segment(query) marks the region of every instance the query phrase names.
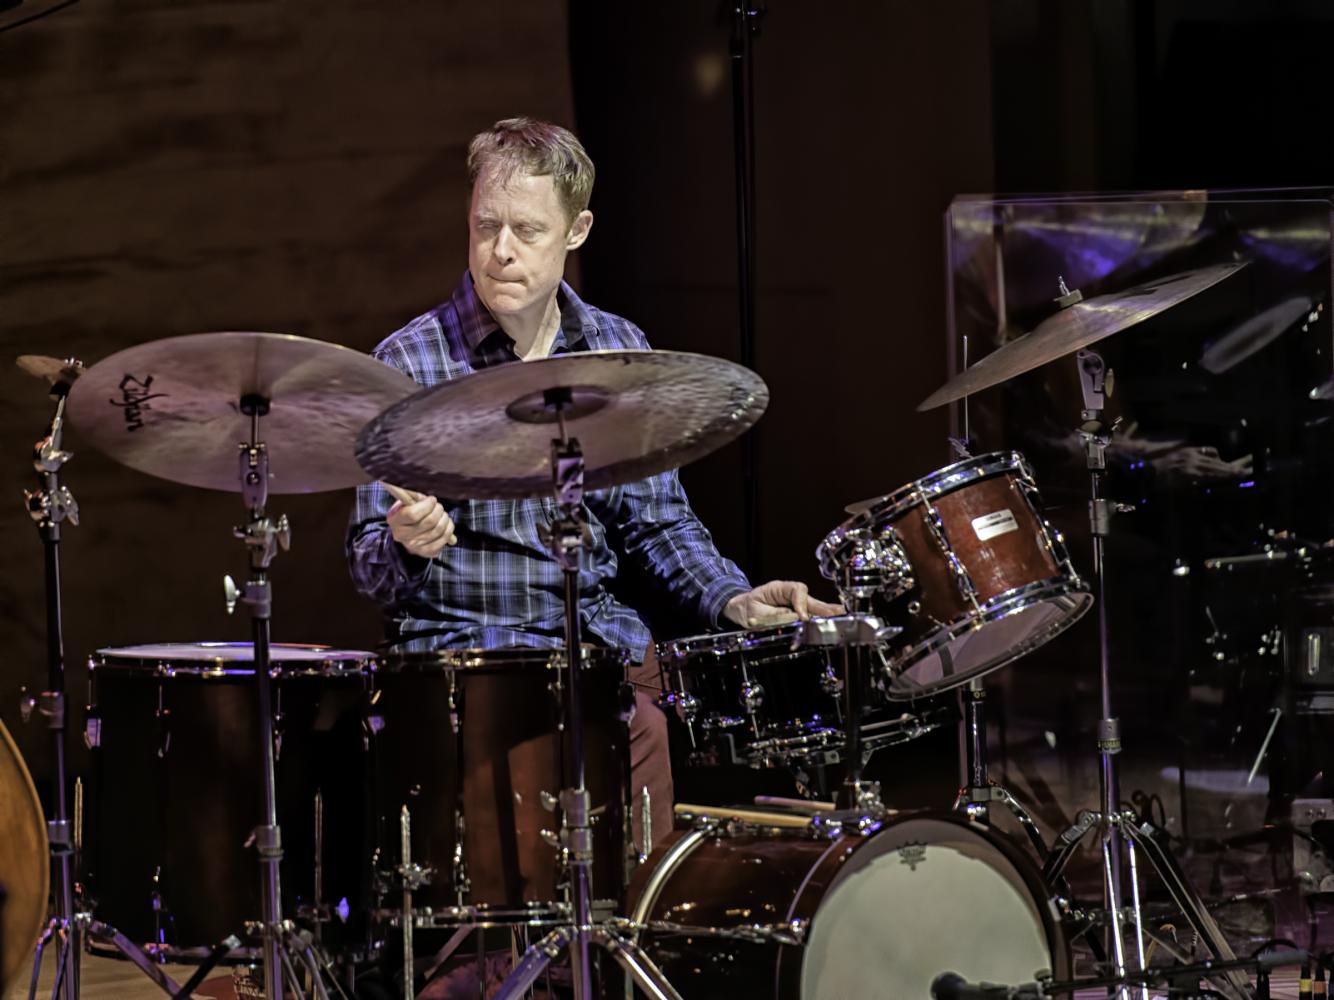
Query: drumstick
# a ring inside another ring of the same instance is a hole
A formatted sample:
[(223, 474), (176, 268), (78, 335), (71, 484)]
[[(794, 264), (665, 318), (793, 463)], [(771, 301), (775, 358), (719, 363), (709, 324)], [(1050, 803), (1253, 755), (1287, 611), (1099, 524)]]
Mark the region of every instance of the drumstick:
[(798, 812), (814, 813), (832, 811), (837, 807), (832, 803), (821, 801), (796, 799), (764, 795), (756, 795), (753, 800), (756, 806), (769, 806), (792, 810)]
[(811, 817), (774, 812), (768, 812), (755, 809), (744, 809), (677, 803), (674, 807), (674, 814), (685, 818), (696, 817), (711, 819), (741, 821), (763, 826), (789, 828), (809, 828), (811, 824)]
[(421, 496), (405, 489), (381, 480), (381, 484), (396, 500), (405, 505), (416, 502)]

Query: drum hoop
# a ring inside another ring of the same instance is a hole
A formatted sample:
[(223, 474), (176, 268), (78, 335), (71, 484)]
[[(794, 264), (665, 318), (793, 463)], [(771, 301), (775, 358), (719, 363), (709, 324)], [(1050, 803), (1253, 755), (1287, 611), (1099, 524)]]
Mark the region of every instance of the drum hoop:
[(717, 834), (719, 829), (717, 825), (710, 824), (692, 829), (675, 842), (650, 873), (633, 911), (629, 917), (633, 927), (634, 940), (638, 942), (640, 932), (656, 905), (662, 890), (686, 858), (706, 839)]
[(839, 527), (845, 531), (876, 524), (885, 520), (897, 518), (900, 514), (927, 502), (927, 498), (945, 495), (978, 481), (1009, 473), (1015, 474), (1022, 480), (1032, 482), (1033, 476), (1028, 460), (1018, 451), (1006, 451), (989, 453), (964, 459), (908, 483), (892, 492), (858, 505), (860, 509)]
[(1073, 599), (1076, 603), (1072, 613), (1058, 620), (1016, 647), (982, 671), (962, 676), (949, 682), (917, 689), (910, 695), (895, 691), (892, 682), (885, 694), (888, 698), (895, 701), (909, 701), (946, 691), (1005, 666), (1060, 634), (1080, 619), (1092, 604), (1092, 593), (1078, 576), (1058, 576), (1008, 590), (981, 604), (979, 614), (967, 613), (939, 627), (901, 654), (887, 657), (887, 668), (897, 676), (914, 663), (950, 642), (982, 625), (993, 623), (1050, 600)]
[[(254, 676), (253, 660), (231, 659), (219, 656), (188, 659), (176, 656), (143, 654), (125, 655), (122, 650), (138, 648), (149, 650), (192, 645), (202, 651), (211, 647), (232, 646), (236, 643), (164, 643), (100, 648), (88, 656), (87, 667), (92, 674), (102, 671), (118, 675), (168, 678), (179, 676), (218, 679)], [(313, 659), (271, 660), (270, 677), (342, 677), (359, 676), (374, 664), (375, 656), (370, 651), (344, 650), (316, 644), (273, 643), (272, 650), (298, 649), (330, 654), (323, 658)]]
[[(446, 649), (415, 652), (382, 653), (369, 667), (374, 673), (483, 671), (524, 667), (557, 670), (567, 665), (566, 651), (560, 647), (483, 648)], [(631, 661), (629, 650), (617, 647), (584, 647), (581, 659), (584, 669), (603, 667), (627, 668)]]
[[(811, 649), (794, 649), (791, 643), (797, 636), (801, 623), (792, 622), (761, 629), (741, 630), (691, 636), (662, 642), (655, 648), (660, 663), (677, 667), (683, 666), (694, 660), (706, 657), (715, 659), (734, 654), (752, 654), (748, 659), (757, 663), (778, 659), (797, 658), (809, 654)], [(771, 645), (779, 649), (768, 650)]]

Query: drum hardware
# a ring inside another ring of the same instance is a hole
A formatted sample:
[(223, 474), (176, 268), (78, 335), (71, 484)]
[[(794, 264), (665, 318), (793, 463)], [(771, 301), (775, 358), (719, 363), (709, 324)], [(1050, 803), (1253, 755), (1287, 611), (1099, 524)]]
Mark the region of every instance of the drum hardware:
[(78, 525), (78, 505), (68, 487), (60, 483), (60, 470), (73, 454), (63, 449), (63, 435), (69, 391), (83, 372), (83, 364), (72, 358), (60, 361), (22, 356), (18, 363), (24, 370), (47, 378), (56, 406), (45, 436), (34, 445), (33, 466), (38, 476), (38, 489), (24, 491), (26, 506), (43, 542), (46, 604), (47, 688), (35, 703), (50, 732), (54, 753), (54, 769), (52, 799), (54, 814), (46, 823), (50, 870), (54, 875), (54, 913), (38, 941), (29, 990), (29, 1000), (35, 996), (44, 946), (57, 940), (55, 985), (51, 996), (77, 1000), (80, 992), (79, 971), (80, 926), (75, 907), (74, 858), (75, 836), (69, 815), (65, 750), (66, 728), (66, 705), (60, 565), (61, 522)]

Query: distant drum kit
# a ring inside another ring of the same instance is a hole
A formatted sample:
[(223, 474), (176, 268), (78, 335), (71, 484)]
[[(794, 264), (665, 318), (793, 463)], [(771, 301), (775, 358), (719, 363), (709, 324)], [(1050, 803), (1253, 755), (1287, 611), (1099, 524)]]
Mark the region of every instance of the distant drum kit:
[[(50, 382), (56, 413), (34, 456), (41, 483), (28, 502), (47, 550), (49, 685), (39, 704), (58, 745), (55, 811), (33, 885), (9, 889), (5, 937), (58, 946), (56, 994), (76, 998), (80, 949), (128, 957), (170, 996), (188, 996), (219, 962), (262, 970), (262, 996), (351, 997), (357, 966), (379, 962), (401, 972), (400, 995), (412, 997), (425, 934), (447, 937), (428, 974), (472, 935), (507, 928), (524, 947), (495, 997), (525, 997), (563, 956), (573, 996), (713, 997), (729, 994), (783, 998), (1049, 996), (1073, 992), (1072, 931), (1061, 869), (1087, 833), (1101, 838), (1106, 936), (1087, 935), (1119, 995), (1150, 981), (1140, 928), (1137, 856), (1154, 867), (1210, 954), (1197, 971), (1228, 996), (1252, 996), (1244, 970), (1172, 858), (1118, 801), (1114, 761), (1120, 739), (1110, 707), (1103, 633), (1102, 803), (1047, 847), (1023, 810), (987, 776), (980, 680), (1068, 629), (1093, 605), (1095, 590), (1076, 571), (1021, 454), (972, 455), (853, 508), (817, 549), (818, 569), (837, 586), (846, 615), (660, 643), (661, 705), (681, 720), (692, 764), (804, 769), (842, 765), (834, 802), (810, 797), (725, 807), (676, 804), (677, 830), (634, 844), (627, 724), (634, 707), (626, 650), (587, 647), (570, 613), (562, 648), (364, 652), (270, 642), (271, 562), (290, 543), (287, 519), (269, 513), (270, 495), (342, 489), (375, 479), (456, 499), (552, 498), (551, 554), (564, 571), (566, 609), (577, 609), (584, 494), (676, 468), (718, 448), (756, 423), (769, 397), (759, 377), (732, 362), (675, 352), (594, 351), (490, 368), (426, 391), (373, 358), (326, 342), (270, 333), (224, 332), (170, 338), (131, 347), (85, 370), (77, 361), (22, 357), (20, 366)], [(78, 509), (59, 477), (67, 416), (90, 444), (127, 466), (177, 483), (242, 493), (250, 577), (223, 595), (250, 612), (253, 642), (156, 644), (99, 649), (89, 658), (90, 694), (83, 730), (93, 756), (93, 819), (65, 803), (63, 654), (60, 635), (59, 529)], [(1109, 510), (1101, 494), (1100, 360), (1088, 346), (1225, 278), (1233, 264), (1066, 306), (1037, 329), (964, 371), (922, 405), (940, 405), (1076, 352), (1087, 403), (1080, 422), (1091, 474), (1096, 585)], [(970, 775), (955, 810), (896, 814), (861, 772), (870, 753), (955, 720), (944, 693), (963, 692)], [(31, 783), (7, 736), (0, 752), (0, 810), (20, 808), (30, 830), (41, 829)], [(1035, 842), (1028, 846), (989, 825), (989, 802), (1013, 808)], [(184, 984), (165, 974), (166, 961), (198, 965)], [(1129, 858), (1133, 903), (1121, 899), (1123, 858)], [(49, 854), (54, 914), (43, 931)]]

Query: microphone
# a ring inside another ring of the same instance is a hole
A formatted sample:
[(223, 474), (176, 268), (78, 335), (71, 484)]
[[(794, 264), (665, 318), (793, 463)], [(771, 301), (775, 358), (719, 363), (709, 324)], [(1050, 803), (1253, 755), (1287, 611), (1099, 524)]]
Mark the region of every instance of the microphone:
[(936, 976), (930, 987), (932, 1000), (994, 1000), (1000, 994), (997, 987), (987, 984), (973, 985), (956, 973), (946, 972)]

